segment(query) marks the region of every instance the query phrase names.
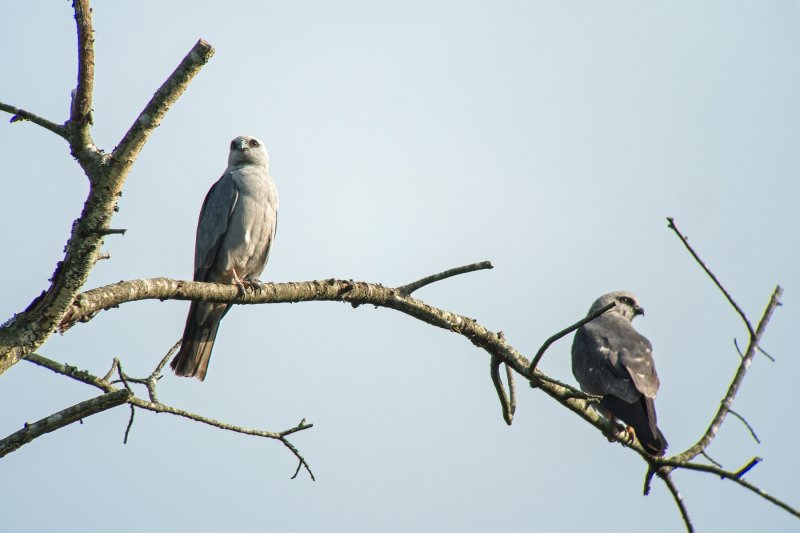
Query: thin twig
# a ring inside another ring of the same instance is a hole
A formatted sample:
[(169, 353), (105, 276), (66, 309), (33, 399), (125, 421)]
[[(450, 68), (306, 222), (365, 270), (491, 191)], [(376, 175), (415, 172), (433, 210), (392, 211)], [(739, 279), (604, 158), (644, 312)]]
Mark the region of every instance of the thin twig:
[[(113, 361), (118, 373), (120, 380), (128, 392), (133, 396), (133, 392), (123, 371), (121, 363), (118, 358), (114, 358)], [(124, 433), (123, 444), (127, 444), (130, 432), (134, 423), (135, 409), (133, 403), (130, 403), (130, 416)]]
[(421, 288), (432, 283), (462, 274), (485, 269), (492, 269), (493, 267), (490, 261), (485, 261), (454, 268), (435, 274), (425, 277), (411, 283), (396, 288), (396, 290), (406, 295), (409, 295)]
[(181, 345), (182, 339), (178, 339), (168, 351), (151, 374), (151, 377), (158, 379), (164, 367)]
[(98, 234), (106, 236), (119, 234), (124, 236), (128, 230), (125, 228), (104, 228), (97, 231)]
[(615, 303), (611, 303), (591, 314), (548, 338), (540, 348), (533, 359), (529, 368), (528, 372), (532, 374), (536, 369), (540, 361), (549, 347), (556, 341), (599, 317), (617, 305)]
[(699, 454), (703, 456), (713, 464), (719, 468), (723, 468), (722, 464), (718, 462), (708, 455), (706, 451), (703, 451)]
[(734, 337), (733, 342), (738, 354), (740, 355), (740, 358), (744, 358), (744, 354), (738, 344), (738, 339)]
[[(291, 479), (295, 479), (299, 473), (301, 468), (305, 468), (312, 481), (315, 481), (315, 477), (305, 458), (300, 454), (298, 449), (289, 441), (285, 437), (281, 437), (281, 441), (295, 456), (298, 460), (298, 465), (295, 472), (291, 477)], [(311, 426), (305, 425), (305, 419), (303, 419), (297, 427), (303, 429)]]
[(773, 362), (776, 362), (776, 359), (764, 350), (759, 346), (758, 345), (757, 350)]
[(120, 360), (117, 358), (113, 358), (116, 363), (118, 373), (120, 380), (128, 391), (132, 391), (132, 390), (128, 382), (127, 377), (124, 373), (122, 367)]
[(650, 495), (652, 480), (656, 472), (656, 467), (651, 462), (648, 466), (643, 485), (643, 495), (646, 496)]
[(512, 368), (508, 364), (504, 362), (504, 364), (506, 371), (506, 379), (508, 384), (509, 390), (509, 395), (510, 413), (512, 416), (515, 414), (516, 406), (516, 390), (514, 378), (514, 373)]
[(728, 409), (729, 413), (739, 419), (746, 427), (755, 441), (760, 444), (761, 442), (757, 435), (752, 427), (745, 418), (732, 409)]
[(113, 358), (112, 360), (112, 364), (110, 368), (106, 374), (101, 378), (100, 377), (100, 381), (104, 382), (108, 382), (110, 380), (117, 368), (117, 358)]
[(0, 102), (0, 111), (4, 111), (12, 115), (10, 121), (11, 123), (23, 121), (29, 121), (46, 129), (66, 139), (66, 128), (62, 125), (54, 123), (23, 109)]
[(166, 364), (181, 344), (181, 339), (179, 339), (168, 351), (150, 375), (145, 378), (134, 378), (126, 375), (127, 382), (145, 385), (151, 402), (158, 403), (157, 386), (158, 381), (161, 377), (161, 372)]
[(734, 474), (738, 480), (740, 479), (748, 472), (763, 460), (763, 459), (759, 457), (755, 457), (740, 469)]
[(668, 223), (668, 227), (674, 231), (689, 252), (724, 295), (729, 302), (734, 308), (744, 322), (751, 337), (755, 334), (753, 327), (743, 311), (728, 292), (723, 286), (715, 275), (707, 266), (688, 242), (688, 240), (679, 230), (675, 224), (673, 217), (667, 217)]
[(661, 475), (660, 476), (671, 493), (678, 508), (685, 525), (688, 533), (693, 533), (694, 529), (686, 507), (682, 497), (669, 474)]
[(713, 466), (692, 462), (675, 460), (674, 458), (666, 459), (662, 458), (655, 461), (660, 464), (694, 471), (709, 473), (734, 482), (756, 494), (800, 519), (800, 510), (793, 507), (771, 495), (742, 478), (738, 476), (738, 472), (732, 472)]
[[(510, 399), (507, 395), (501, 379), (499, 370), (502, 360), (494, 354), (490, 361), (490, 376), (501, 404), (503, 418), (508, 425), (512, 424), (514, 414)], [(510, 381), (510, 386), (513, 386), (513, 381)]]
[(133, 404), (130, 404), (130, 415), (129, 419), (124, 435), (123, 444), (127, 444), (129, 436), (130, 431), (134, 422), (135, 408)]

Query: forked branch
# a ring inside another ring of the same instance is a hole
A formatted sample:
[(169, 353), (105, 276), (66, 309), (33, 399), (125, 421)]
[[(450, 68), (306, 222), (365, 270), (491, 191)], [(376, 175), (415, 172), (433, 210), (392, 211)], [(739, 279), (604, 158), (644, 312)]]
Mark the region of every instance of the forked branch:
[[(122, 380), (129, 381), (121, 370), (117, 360), (112, 367), (112, 371), (104, 377), (100, 378), (86, 371), (80, 370), (75, 367), (57, 362), (38, 354), (29, 354), (26, 360), (37, 365), (102, 390), (106, 393), (95, 399), (106, 398), (123, 399), (114, 405), (110, 405), (105, 409), (126, 403), (136, 407), (158, 413), (167, 413), (220, 429), (237, 433), (276, 440), (280, 442), (292, 452), (298, 460), (299, 464), (306, 469), (310, 477), (314, 479), (313, 474), (305, 459), (287, 437), (291, 434), (314, 427), (303, 419), (298, 425), (278, 432), (255, 429), (231, 424), (197, 414), (161, 403), (157, 401), (149, 401), (135, 396), (132, 391), (127, 388), (117, 388), (109, 378), (113, 375), (113, 371), (117, 370)], [(55, 417), (58, 413), (47, 418)], [(13, 436), (0, 442), (4, 442)]]

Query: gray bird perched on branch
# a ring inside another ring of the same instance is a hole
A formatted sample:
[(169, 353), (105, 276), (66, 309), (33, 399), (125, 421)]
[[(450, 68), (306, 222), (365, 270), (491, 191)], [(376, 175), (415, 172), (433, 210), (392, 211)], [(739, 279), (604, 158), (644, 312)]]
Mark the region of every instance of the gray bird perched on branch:
[(652, 355), (652, 344), (632, 327), (632, 320), (638, 315), (643, 315), (644, 311), (633, 294), (626, 291), (618, 291), (601, 296), (590, 306), (589, 315), (612, 303), (617, 305), (594, 320), (584, 325), (576, 331), (572, 347), (572, 370), (583, 391), (589, 394), (602, 396), (598, 410), (611, 420), (619, 419), (634, 430), (639, 441), (648, 452), (655, 455), (663, 455), (667, 447), (667, 442), (662, 432), (658, 429), (654, 401), (660, 384)]
[[(197, 228), (193, 280), (198, 281), (237, 284), (243, 292), (248, 285), (256, 284), (266, 264), (277, 227), (278, 199), (276, 188), (269, 174), (269, 157), (261, 141), (251, 136), (238, 136), (231, 142), (227, 168), (220, 179), (213, 185), (207, 194), (202, 207)], [(230, 308), (231, 304), (192, 301), (180, 348), (171, 365), (177, 375), (197, 378), (204, 380), (220, 322)]]

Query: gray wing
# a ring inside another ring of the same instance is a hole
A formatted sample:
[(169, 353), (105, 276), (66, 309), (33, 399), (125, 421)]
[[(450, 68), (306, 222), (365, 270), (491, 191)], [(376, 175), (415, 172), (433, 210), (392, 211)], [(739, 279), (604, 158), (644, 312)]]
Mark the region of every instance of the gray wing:
[(610, 394), (631, 403), (637, 400), (643, 395), (649, 398), (654, 398), (659, 386), (659, 380), (655, 370), (650, 342), (632, 328), (629, 322), (606, 317), (601, 317), (579, 329), (576, 333), (572, 348), (572, 359), (573, 373), (584, 391), (603, 396)]
[(195, 252), (195, 264), (194, 281), (212, 281), (208, 277), (216, 259), (220, 245), (228, 229), (230, 218), (238, 200), (238, 191), (230, 173), (226, 172), (211, 188), (207, 194), (202, 207), (197, 228)]

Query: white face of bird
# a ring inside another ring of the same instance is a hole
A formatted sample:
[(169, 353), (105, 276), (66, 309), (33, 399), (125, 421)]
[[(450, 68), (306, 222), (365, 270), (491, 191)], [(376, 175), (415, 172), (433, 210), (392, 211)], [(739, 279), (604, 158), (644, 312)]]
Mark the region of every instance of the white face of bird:
[(232, 140), (230, 146), (230, 150), (228, 162), (229, 166), (239, 166), (251, 164), (269, 167), (269, 156), (262, 142), (253, 136), (244, 136), (239, 136)]
[(592, 305), (589, 311), (590, 314), (595, 312), (614, 302), (615, 307), (608, 311), (607, 314), (617, 314), (632, 322), (636, 315), (644, 315), (644, 310), (639, 303), (635, 295), (628, 291), (616, 291), (604, 295), (597, 299)]

